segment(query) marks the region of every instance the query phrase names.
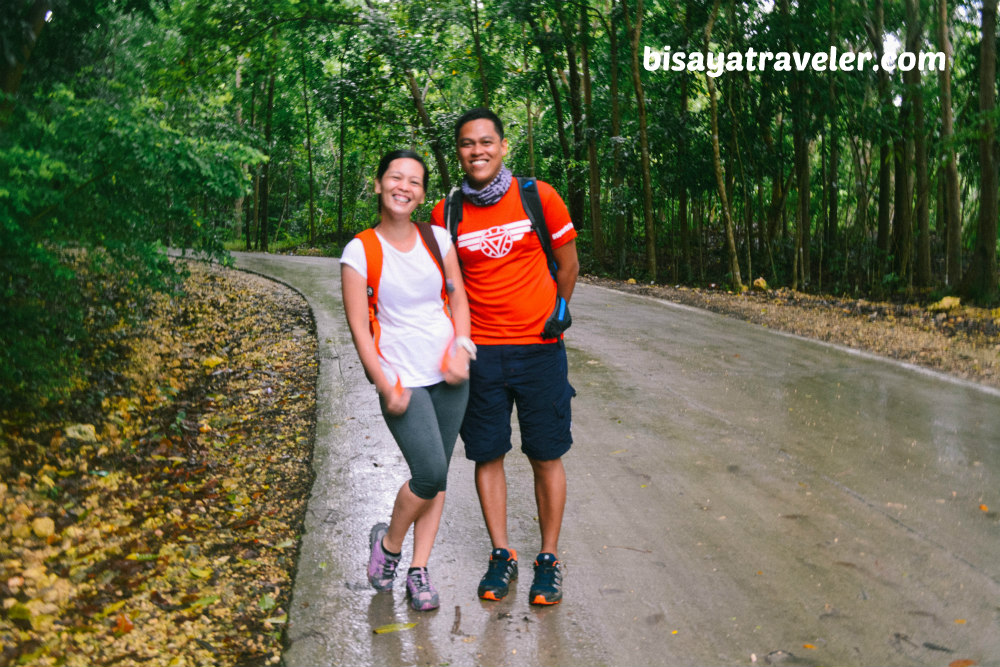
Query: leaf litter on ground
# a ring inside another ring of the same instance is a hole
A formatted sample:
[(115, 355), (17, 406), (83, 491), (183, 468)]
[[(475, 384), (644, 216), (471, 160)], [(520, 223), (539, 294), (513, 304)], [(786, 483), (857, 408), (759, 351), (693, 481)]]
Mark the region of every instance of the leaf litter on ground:
[(305, 300), (291, 289), (254, 275), (193, 263), (181, 294), (157, 296), (141, 330), (128, 335), (114, 368), (78, 392), (78, 401), (0, 416), (0, 599), (0, 665), (223, 665), (274, 664), (279, 661), (295, 563), (312, 475), (310, 465), (315, 419), (315, 386), (318, 368), (315, 327)]

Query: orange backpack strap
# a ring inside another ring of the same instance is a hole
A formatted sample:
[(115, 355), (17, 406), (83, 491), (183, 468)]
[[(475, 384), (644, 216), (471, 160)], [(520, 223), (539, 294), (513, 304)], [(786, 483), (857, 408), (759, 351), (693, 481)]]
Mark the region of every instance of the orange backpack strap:
[(367, 267), (367, 294), (370, 329), (374, 337), (377, 327), (377, 311), (378, 289), (381, 277), (383, 259), (381, 243), (373, 229), (366, 229), (355, 236), (363, 243)]
[[(385, 359), (379, 347), (380, 333), (380, 328), (377, 315), (378, 290), (382, 272), (383, 256), (381, 243), (373, 229), (366, 229), (355, 236), (362, 242), (366, 259), (367, 271), (367, 291), (369, 326), (377, 354), (383, 359)], [(402, 392), (403, 388), (400, 380), (397, 374), (395, 391)], [(369, 375), (369, 382), (375, 382)]]

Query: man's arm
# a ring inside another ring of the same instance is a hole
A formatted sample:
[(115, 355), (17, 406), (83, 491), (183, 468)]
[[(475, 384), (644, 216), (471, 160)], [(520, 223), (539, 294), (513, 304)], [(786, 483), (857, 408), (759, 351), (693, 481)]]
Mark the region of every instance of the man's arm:
[(557, 289), (557, 294), (568, 303), (574, 291), (579, 272), (579, 263), (575, 240), (575, 238), (557, 248), (553, 248), (553, 254), (557, 267), (556, 277)]

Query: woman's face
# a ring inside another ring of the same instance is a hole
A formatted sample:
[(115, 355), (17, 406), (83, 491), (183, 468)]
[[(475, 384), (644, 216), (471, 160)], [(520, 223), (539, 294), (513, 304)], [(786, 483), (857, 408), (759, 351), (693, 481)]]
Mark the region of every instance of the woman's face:
[(477, 119), (465, 123), (459, 130), (457, 142), (458, 159), (470, 185), (477, 190), (489, 185), (500, 171), (503, 165), (503, 158), (508, 152), (507, 140), (500, 138), (493, 122), (488, 119)]
[(424, 166), (416, 160), (411, 158), (397, 158), (391, 162), (382, 177), (375, 181), (375, 191), (381, 199), (383, 213), (390, 212), (408, 217), (418, 206), (424, 202), (425, 192), (423, 184), (424, 174)]

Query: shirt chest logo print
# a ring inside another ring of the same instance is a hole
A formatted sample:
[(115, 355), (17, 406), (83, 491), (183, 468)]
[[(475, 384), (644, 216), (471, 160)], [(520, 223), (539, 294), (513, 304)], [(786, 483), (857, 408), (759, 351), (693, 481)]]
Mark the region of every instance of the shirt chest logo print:
[(521, 240), (531, 229), (530, 220), (524, 220), (513, 222), (479, 231), (460, 235), (458, 241), (459, 248), (465, 248), (472, 252), (480, 251), (485, 255), (492, 258), (499, 258), (508, 254), (516, 242)]

